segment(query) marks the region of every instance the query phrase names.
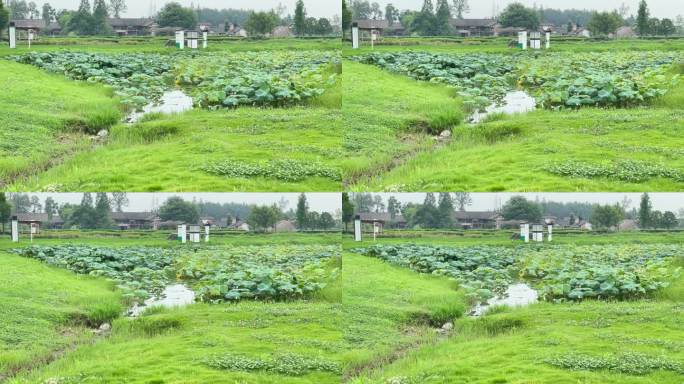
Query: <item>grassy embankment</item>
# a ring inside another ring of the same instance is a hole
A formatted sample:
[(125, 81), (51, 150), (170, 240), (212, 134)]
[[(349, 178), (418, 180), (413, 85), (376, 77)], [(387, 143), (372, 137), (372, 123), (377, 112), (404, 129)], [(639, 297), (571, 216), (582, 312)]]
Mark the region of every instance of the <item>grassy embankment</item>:
[[(528, 383), (680, 383), (682, 372), (656, 369), (644, 376), (619, 372), (649, 366), (644, 356), (653, 360), (684, 363), (684, 345), (679, 335), (684, 329), (681, 320), (684, 297), (684, 278), (680, 279), (653, 298), (621, 302), (585, 301), (581, 303), (538, 303), (525, 308), (509, 309), (501, 308), (479, 319), (463, 318), (456, 320), (454, 331), (445, 338), (428, 329), (425, 334), (410, 333), (409, 321), (386, 323), (382, 329), (383, 335), (364, 332), (385, 341), (377, 350), (380, 355), (365, 360), (367, 364), (353, 365), (348, 372), (348, 383)], [(345, 313), (350, 302), (356, 307), (371, 306), (379, 309), (390, 303), (392, 311), (411, 311), (413, 303), (409, 298), (421, 297), (427, 311), (436, 311), (443, 304), (431, 302), (440, 293), (459, 294), (447, 287), (417, 290), (414, 284), (422, 280), (446, 284), (448, 280), (398, 269), (376, 259), (345, 253), (345, 283), (350, 280), (361, 281), (355, 274), (376, 278), (375, 271), (385, 269), (379, 284), (373, 286), (370, 291), (352, 291), (344, 296)], [(605, 236), (577, 235), (570, 240), (557, 236), (558, 243), (582, 244), (644, 242), (681, 242), (681, 234), (618, 234)], [(461, 236), (408, 239), (379, 239), (378, 243), (412, 242), (455, 246), (479, 244)], [(598, 361), (616, 358), (616, 370), (587, 370), (586, 355)], [(571, 363), (577, 364), (577, 370), (557, 368), (543, 361), (559, 356), (570, 357)], [(347, 238), (344, 249), (372, 244), (372, 240), (357, 244)], [(408, 348), (396, 334), (417, 337)], [(366, 325), (372, 317), (365, 313), (357, 323)], [(684, 265), (683, 254), (673, 267)], [(506, 240), (502, 238), (490, 244), (505, 244)], [(387, 291), (397, 300), (389, 301)], [(383, 316), (388, 311), (375, 311)]]
[[(651, 106), (626, 109), (584, 108), (578, 111), (555, 112), (546, 110), (539, 110), (522, 115), (498, 115), (476, 126), (450, 124), (454, 134), (451, 142), (433, 150), (427, 150), (405, 157), (403, 162), (369, 178), (354, 178), (354, 172), (347, 173), (351, 190), (422, 191), (463, 190), (477, 191), (680, 191), (683, 183), (673, 178), (657, 177), (641, 182), (630, 182), (615, 178), (574, 178), (551, 174), (545, 168), (569, 161), (585, 164), (617, 163), (627, 160), (660, 166), (665, 170), (682, 172), (684, 168), (684, 157), (679, 149), (683, 146), (684, 114), (682, 107), (684, 84), (681, 84)], [(401, 76), (381, 71), (372, 66), (345, 63), (345, 81), (353, 82), (359, 95), (382, 90), (363, 102), (346, 101), (349, 93), (345, 92), (344, 108), (345, 114), (383, 115), (388, 111), (386, 105), (393, 102), (404, 107), (423, 111), (427, 119), (441, 117), (445, 102), (458, 103), (451, 98), (434, 94), (432, 98), (425, 98), (425, 92), (434, 92), (439, 86), (423, 82), (401, 80)], [(626, 43), (618, 42), (586, 43), (585, 49), (627, 49)], [(386, 134), (396, 138), (402, 136), (402, 129), (381, 121), (371, 132), (385, 130)], [(377, 163), (360, 158), (356, 165), (356, 169), (377, 169)], [(657, 49), (670, 46), (648, 41), (641, 48)], [(440, 45), (434, 47), (420, 45), (420, 50), (439, 51)], [(457, 45), (451, 52), (470, 52)], [(680, 49), (684, 46), (679, 40), (671, 44)], [(680, 66), (672, 71), (682, 72), (684, 68)], [(407, 48), (391, 46), (388, 50)]]
[[(339, 280), (309, 299), (289, 302), (244, 302), (218, 305), (197, 304), (177, 309), (151, 310), (135, 321), (119, 317), (113, 321), (111, 335), (95, 339), (89, 328), (119, 315), (125, 305), (108, 282), (81, 276), (8, 253), (11, 243), (3, 241), (0, 245), (0, 259), (5, 267), (0, 273), (3, 283), (0, 293), (3, 302), (0, 325), (0, 375), (15, 376), (8, 383), (36, 383), (51, 378), (61, 378), (59, 382), (138, 383), (162, 382), (167, 383), (339, 383), (341, 373), (314, 369), (301, 375), (259, 370), (224, 370), (211, 368), (204, 359), (227, 355), (255, 359), (282, 354), (294, 354), (318, 359), (321, 364), (339, 363), (342, 349), (341, 314), (341, 284)], [(114, 247), (135, 245), (166, 246), (174, 244), (159, 233), (129, 238), (110, 238), (114, 233), (81, 234), (70, 241), (62, 239), (36, 239), (35, 243), (45, 245), (72, 243)], [(211, 243), (229, 246), (255, 244), (337, 244), (340, 238), (335, 235), (288, 235), (266, 236), (216, 236)], [(104, 306), (109, 316), (91, 324), (76, 323), (73, 319), (90, 318)], [(303, 363), (294, 359), (280, 366), (284, 369), (299, 369)], [(25, 239), (20, 245), (28, 245)]]
[[(91, 146), (87, 138), (81, 137), (82, 145), (69, 151), (69, 157), (44, 156), (47, 170), (36, 175), (28, 171), (26, 164), (37, 164), (29, 158), (5, 178), (10, 190), (111, 191), (339, 191), (341, 181), (326, 177), (308, 177), (294, 182), (262, 177), (229, 178), (204, 172), (203, 166), (226, 160), (253, 163), (287, 159), (302, 164), (315, 164), (332, 169), (339, 169), (338, 160), (342, 155), (340, 144), (343, 129), (340, 110), (342, 97), (341, 79), (337, 84), (328, 88), (325, 94), (302, 105), (289, 108), (257, 108), (249, 107), (219, 111), (197, 110), (170, 116), (153, 115), (134, 125), (115, 124), (121, 115), (107, 121), (112, 126), (106, 145)], [(11, 66), (17, 75), (34, 78), (36, 85), (8, 81), (4, 86), (12, 96), (13, 103), (32, 106), (23, 119), (32, 120), (36, 112), (33, 92), (41, 94), (56, 106), (75, 104), (74, 108), (94, 114), (103, 108), (88, 107), (88, 103), (109, 105), (116, 110), (116, 100), (83, 95), (63, 93), (62, 89), (81, 89), (82, 85), (44, 73), (28, 66), (0, 63), (4, 66)], [(313, 49), (334, 47), (329, 41), (288, 40), (280, 41), (267, 40), (260, 42), (235, 42), (218, 44), (211, 50), (229, 53), (233, 51), (277, 49)], [(87, 45), (51, 45), (37, 46), (42, 50), (67, 49), (77, 51), (120, 53), (132, 51), (173, 52), (170, 48), (159, 48), (159, 43), (138, 45), (94, 44), (86, 39)], [(33, 139), (32, 150), (65, 153), (69, 147), (57, 140), (53, 142), (41, 141), (47, 124), (38, 120), (26, 131)], [(53, 80), (58, 91), (52, 93), (38, 85)], [(18, 113), (13, 107), (4, 115), (16, 121)], [(0, 164), (0, 176), (13, 169)], [(96, 86), (88, 86), (94, 92), (107, 92)], [(340, 73), (342, 68), (331, 66), (330, 71)]]

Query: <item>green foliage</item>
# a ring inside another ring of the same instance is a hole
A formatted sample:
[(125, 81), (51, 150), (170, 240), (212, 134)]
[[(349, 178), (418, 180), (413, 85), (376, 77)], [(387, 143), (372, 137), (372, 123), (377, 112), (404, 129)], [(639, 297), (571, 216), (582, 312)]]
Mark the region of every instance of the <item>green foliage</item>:
[(164, 204), (159, 209), (159, 215), (162, 220), (169, 221), (179, 221), (191, 224), (199, 223), (199, 211), (197, 205), (191, 202), (186, 201), (176, 195), (166, 200)]
[(256, 163), (252, 163), (230, 160), (226, 160), (221, 162), (202, 166), (202, 170), (212, 174), (225, 176), (233, 178), (248, 178), (261, 177), (274, 178), (280, 180), (292, 182), (301, 181), (309, 177), (322, 177), (337, 181), (341, 180), (341, 175), (338, 169), (326, 166), (319, 163), (306, 162), (294, 160), (271, 160), (267, 162)]
[(278, 24), (278, 17), (273, 11), (265, 12), (254, 12), (254, 11), (250, 13), (249, 17), (245, 23), (244, 26), (250, 35), (263, 35), (270, 34), (273, 30)]
[(516, 27), (525, 28), (529, 30), (536, 30), (539, 28), (540, 22), (539, 14), (534, 10), (526, 7), (522, 4), (517, 2), (509, 4), (499, 16), (499, 22), (504, 27)]
[(247, 223), (249, 224), (251, 229), (257, 232), (264, 232), (274, 228), (281, 214), (280, 209), (276, 206), (257, 206), (253, 207), (247, 219)]
[(587, 25), (587, 27), (593, 35), (605, 35), (614, 34), (617, 30), (617, 29), (623, 25), (623, 21), (619, 14), (615, 11), (611, 12), (594, 12), (591, 19)]
[(298, 0), (296, 3), (294, 19), (294, 31), (295, 35), (300, 36), (304, 35), (306, 31), (306, 11), (305, 6), (303, 0)]
[(599, 205), (594, 208), (591, 218), (591, 221), (599, 228), (613, 228), (618, 226), (624, 217), (624, 213), (622, 209), (619, 205)]
[(279, 354), (266, 358), (254, 358), (230, 354), (226, 355), (215, 356), (205, 359), (204, 362), (212, 368), (233, 371), (254, 371), (258, 370), (291, 376), (301, 376), (313, 371), (341, 373), (342, 369), (338, 363), (322, 358), (314, 358), (296, 354), (290, 353), (286, 354)]
[[(42, 261), (48, 264), (67, 269), (76, 273), (102, 277), (111, 280), (124, 292), (124, 296), (132, 300), (143, 301), (152, 296), (160, 294), (169, 282), (168, 274), (173, 264), (175, 252), (156, 248), (123, 248), (117, 249), (89, 246), (66, 245), (62, 246), (35, 246), (14, 250), (17, 254)], [(95, 313), (89, 316), (96, 318), (106, 318), (109, 309), (105, 308), (100, 315)]]
[(9, 10), (8, 10), (4, 8), (4, 4), (0, 3), (0, 37), (2, 37), (2, 33), (5, 31), (9, 24), (10, 17)]
[(684, 367), (678, 362), (663, 357), (634, 352), (624, 352), (616, 355), (608, 355), (600, 357), (596, 357), (588, 355), (573, 353), (567, 355), (550, 358), (545, 360), (546, 363), (560, 368), (571, 370), (595, 371), (598, 370), (608, 370), (630, 375), (646, 375), (658, 370), (674, 372), (680, 374), (684, 374)]
[(576, 178), (604, 178), (637, 183), (646, 181), (653, 178), (662, 178), (669, 179), (680, 182), (684, 181), (684, 173), (678, 169), (672, 168), (664, 164), (632, 160), (621, 160), (604, 163), (592, 164), (575, 160), (569, 160), (564, 162), (552, 164), (545, 167), (546, 171), (560, 176)]
[(329, 265), (340, 256), (340, 248), (336, 246), (250, 246), (226, 248), (208, 249), (186, 254), (179, 258), (177, 263), (178, 277), (182, 280), (188, 280), (197, 294), (199, 300), (212, 303), (231, 302), (247, 299), (268, 300), (278, 300), (293, 299), (309, 295), (322, 289), (339, 273), (339, 267)]
[(504, 218), (508, 220), (522, 220), (530, 222), (539, 222), (542, 218), (542, 214), (541, 207), (536, 203), (528, 200), (521, 196), (515, 196), (510, 198), (502, 208), (501, 212)]
[(157, 17), (157, 23), (162, 27), (178, 27), (186, 29), (194, 29), (197, 24), (197, 15), (193, 9), (184, 7), (180, 4), (176, 2), (171, 2), (166, 4), (158, 14)]

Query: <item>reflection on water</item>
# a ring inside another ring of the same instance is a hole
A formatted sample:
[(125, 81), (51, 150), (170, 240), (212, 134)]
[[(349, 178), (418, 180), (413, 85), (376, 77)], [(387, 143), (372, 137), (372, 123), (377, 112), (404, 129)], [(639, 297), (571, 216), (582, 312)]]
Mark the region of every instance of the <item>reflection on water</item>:
[(493, 104), (487, 107), (484, 112), (477, 111), (470, 116), (469, 121), (472, 123), (480, 123), (487, 115), (498, 113), (512, 114), (529, 112), (535, 110), (536, 106), (536, 100), (525, 92), (517, 90), (519, 91), (511, 91), (507, 93), (503, 100), (501, 105)]
[(136, 317), (143, 313), (147, 308), (159, 306), (168, 308), (188, 305), (195, 302), (195, 294), (192, 290), (181, 284), (167, 286), (159, 298), (151, 298), (145, 301), (144, 305), (139, 305), (137, 304), (130, 309), (127, 316)]
[(471, 312), (471, 316), (480, 316), (486, 313), (488, 309), (494, 306), (500, 306), (504, 305), (512, 307), (525, 306), (534, 303), (538, 301), (538, 292), (526, 284), (522, 283), (518, 283), (509, 286), (504, 296), (502, 297), (498, 296), (489, 300), (485, 303), (478, 303)]
[(168, 114), (181, 113), (193, 109), (193, 99), (180, 90), (166, 91), (158, 103), (152, 103), (145, 106), (141, 112), (134, 112), (127, 117), (127, 122), (134, 123), (140, 120), (145, 115), (149, 113), (159, 113)]

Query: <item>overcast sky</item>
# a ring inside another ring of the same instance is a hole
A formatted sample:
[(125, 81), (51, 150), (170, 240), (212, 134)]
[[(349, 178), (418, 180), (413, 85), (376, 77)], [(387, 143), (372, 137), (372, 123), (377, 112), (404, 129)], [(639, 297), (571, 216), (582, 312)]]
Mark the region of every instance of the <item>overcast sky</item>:
[[(148, 211), (162, 204), (168, 197), (179, 196), (188, 201), (197, 200), (202, 200), (206, 202), (229, 203), (228, 202), (264, 205), (271, 205), (278, 202), (283, 198), (289, 201), (288, 209), (295, 209), (299, 195), (295, 193), (128, 193), (129, 205), (123, 211), (136, 212)], [(311, 211), (334, 213), (341, 208), (341, 193), (306, 193)], [(59, 203), (72, 203), (77, 204), (81, 201), (83, 194), (79, 193), (30, 193), (39, 197), (42, 203), (49, 196)]]
[[(228, 8), (240, 9), (269, 10), (277, 7), (280, 2), (287, 8), (287, 13), (293, 14), (295, 8), (296, 0), (184, 0), (173, 0), (187, 6), (199, 4), (202, 8), (215, 8), (219, 9)], [(341, 0), (304, 0), (308, 16), (330, 18), (334, 15), (341, 15)], [(150, 16), (150, 10), (156, 7), (157, 11), (171, 0), (127, 0), (128, 10), (124, 15), (126, 17), (142, 17)], [(77, 9), (81, 0), (45, 0), (58, 9), (66, 8), (69, 9)], [(35, 1), (40, 7), (44, 1)]]
[[(542, 200), (562, 202), (584, 202), (606, 204), (610, 204), (621, 203), (626, 195), (630, 199), (633, 207), (638, 207), (640, 200), (642, 194), (638, 193), (472, 193), (473, 204), (466, 209), (470, 211), (489, 211), (497, 209), (507, 201), (511, 196), (523, 196), (530, 200)], [(649, 193), (654, 210), (678, 212), (678, 210), (684, 208), (684, 193)], [(425, 193), (400, 193), (398, 194), (388, 193), (386, 194), (380, 194), (386, 202), (390, 196), (394, 196), (400, 201), (404, 203), (408, 202), (421, 203), (425, 200)]]
[[(569, 8), (599, 10), (600, 11), (618, 9), (623, 2), (630, 8), (630, 14), (636, 14), (638, 7), (639, 0), (574, 0), (570, 1), (564, 0), (469, 0), (471, 11), (464, 17), (471, 18), (487, 18), (492, 17), (492, 12), (494, 5), (501, 11), (509, 4), (517, 1), (531, 7), (536, 4), (545, 8), (567, 9)], [(661, 18), (673, 18), (678, 14), (684, 15), (684, 0), (647, 0), (648, 5), (652, 15)], [(413, 9), (417, 10), (421, 8), (423, 0), (382, 0), (377, 2), (382, 5), (383, 10), (386, 3), (391, 3), (400, 9)]]

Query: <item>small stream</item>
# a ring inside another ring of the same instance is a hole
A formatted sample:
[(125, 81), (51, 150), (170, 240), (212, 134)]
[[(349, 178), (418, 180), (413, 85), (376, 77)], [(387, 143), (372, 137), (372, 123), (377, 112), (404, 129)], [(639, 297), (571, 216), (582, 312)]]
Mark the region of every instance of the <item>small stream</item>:
[(508, 92), (503, 99), (501, 105), (497, 105), (496, 103), (492, 104), (486, 108), (484, 112), (478, 111), (474, 112), (469, 118), (468, 121), (473, 124), (479, 123), (488, 115), (499, 113), (509, 114), (524, 113), (532, 111), (536, 109), (536, 100), (524, 91), (517, 90)]
[(491, 299), (484, 303), (479, 303), (473, 307), (470, 313), (470, 316), (483, 316), (491, 307), (505, 305), (505, 306), (516, 307), (526, 306), (538, 302), (538, 292), (525, 283), (517, 283), (509, 286), (504, 296), (498, 296)]
[(137, 111), (132, 113), (126, 118), (126, 122), (131, 124), (139, 121), (144, 115), (151, 113), (157, 113), (168, 114), (181, 113), (193, 109), (193, 99), (181, 90), (176, 89), (164, 93), (159, 102), (147, 104), (142, 111)]
[(167, 286), (159, 298), (151, 298), (145, 301), (143, 305), (137, 304), (130, 308), (127, 314), (130, 317), (138, 317), (147, 309), (153, 307), (159, 307), (157, 306), (168, 308), (179, 307), (189, 305), (195, 303), (195, 293), (190, 289), (184, 285), (180, 284)]

